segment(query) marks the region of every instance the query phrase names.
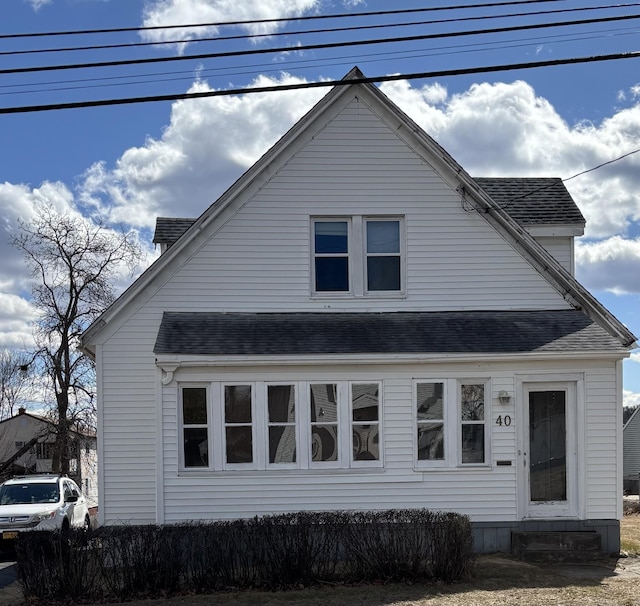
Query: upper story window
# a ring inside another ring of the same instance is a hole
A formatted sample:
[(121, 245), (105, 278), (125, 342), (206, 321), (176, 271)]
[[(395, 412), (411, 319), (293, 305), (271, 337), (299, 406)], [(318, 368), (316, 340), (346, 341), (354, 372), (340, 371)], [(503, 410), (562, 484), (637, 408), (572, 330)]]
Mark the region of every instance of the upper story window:
[(318, 294), (350, 294), (354, 296), (377, 295), (392, 293), (397, 294), (403, 292), (403, 222), (401, 218), (352, 216), (345, 218), (315, 218), (312, 222), (313, 260), (313, 293)]

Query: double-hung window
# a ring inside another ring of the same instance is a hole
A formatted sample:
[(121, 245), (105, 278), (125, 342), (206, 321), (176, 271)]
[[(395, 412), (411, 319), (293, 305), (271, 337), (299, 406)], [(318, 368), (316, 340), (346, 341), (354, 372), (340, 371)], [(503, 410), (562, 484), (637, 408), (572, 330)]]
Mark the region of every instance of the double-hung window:
[(403, 219), (396, 217), (369, 217), (357, 215), (348, 217), (317, 217), (312, 220), (312, 243), (313, 267), (312, 290), (315, 295), (323, 295), (380, 296), (386, 294), (400, 294), (403, 290)]
[(414, 388), (415, 450), (416, 467), (442, 467), (483, 465), (488, 463), (488, 427), (486, 421), (485, 394), (487, 389), (487, 381), (460, 381), (454, 379), (431, 381), (415, 381)]
[(183, 449), (184, 466), (189, 468), (198, 467), (209, 467), (209, 442), (207, 388), (199, 386), (181, 388), (181, 395), (184, 451)]
[(377, 467), (382, 466), (381, 437), (381, 383), (375, 382), (322, 381), (298, 381), (290, 383), (257, 382), (232, 384), (213, 382), (205, 386), (180, 385), (183, 444), (180, 463), (184, 469), (200, 468), (215, 471), (253, 469), (295, 469)]

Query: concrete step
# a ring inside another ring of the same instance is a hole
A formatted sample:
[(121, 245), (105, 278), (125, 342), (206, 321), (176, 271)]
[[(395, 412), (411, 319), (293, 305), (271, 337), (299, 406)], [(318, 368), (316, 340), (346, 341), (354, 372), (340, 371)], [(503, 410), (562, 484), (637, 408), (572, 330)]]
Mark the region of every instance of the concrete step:
[(563, 532), (541, 531), (521, 531), (512, 533), (511, 544), (512, 554), (520, 559), (538, 562), (551, 562), (555, 561), (570, 562), (580, 562), (596, 560), (603, 557), (601, 546), (601, 535), (595, 532)]

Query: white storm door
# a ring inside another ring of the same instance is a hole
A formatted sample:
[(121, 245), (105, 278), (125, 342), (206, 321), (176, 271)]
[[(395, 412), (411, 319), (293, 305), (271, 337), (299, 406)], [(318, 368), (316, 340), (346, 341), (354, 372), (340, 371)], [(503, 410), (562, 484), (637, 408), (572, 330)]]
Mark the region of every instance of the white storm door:
[(569, 382), (556, 383), (524, 383), (523, 388), (523, 406), (522, 467), (524, 471), (524, 481), (521, 485), (524, 491), (524, 513), (526, 518), (536, 518), (573, 517), (577, 515), (577, 489), (576, 388), (575, 383)]

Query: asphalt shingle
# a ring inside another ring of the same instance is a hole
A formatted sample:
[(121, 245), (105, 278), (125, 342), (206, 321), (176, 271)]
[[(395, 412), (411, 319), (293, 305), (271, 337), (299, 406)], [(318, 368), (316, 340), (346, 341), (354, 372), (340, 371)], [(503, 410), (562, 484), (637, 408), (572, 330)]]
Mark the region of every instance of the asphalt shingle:
[(208, 355), (291, 355), (370, 354), (497, 353), (604, 351), (620, 350), (620, 343), (580, 311), (559, 311), (402, 312), (376, 313), (228, 313), (206, 312), (164, 312), (154, 349), (155, 354)]

